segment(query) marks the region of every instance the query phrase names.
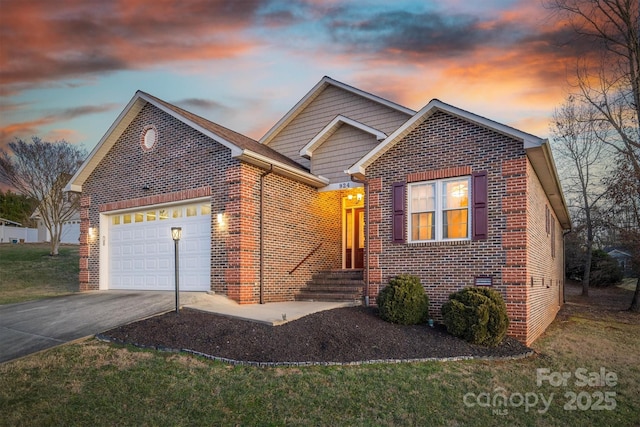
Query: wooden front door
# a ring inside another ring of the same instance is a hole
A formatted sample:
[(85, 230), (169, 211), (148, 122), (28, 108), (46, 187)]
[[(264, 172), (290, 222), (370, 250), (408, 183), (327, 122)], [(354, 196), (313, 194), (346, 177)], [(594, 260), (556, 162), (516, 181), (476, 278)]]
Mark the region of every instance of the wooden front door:
[(344, 255), (345, 261), (345, 268), (349, 269), (354, 268), (364, 268), (364, 257), (365, 237), (364, 228), (365, 224), (364, 215), (364, 208), (361, 207), (357, 208), (347, 208), (345, 211), (345, 251)]

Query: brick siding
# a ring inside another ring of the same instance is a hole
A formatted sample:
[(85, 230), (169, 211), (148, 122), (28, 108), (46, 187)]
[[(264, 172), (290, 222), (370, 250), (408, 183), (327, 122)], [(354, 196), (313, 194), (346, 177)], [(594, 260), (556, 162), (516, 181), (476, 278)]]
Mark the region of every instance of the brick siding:
[[(504, 296), (510, 318), (509, 334), (528, 344), (552, 321), (559, 306), (557, 285), (561, 282), (561, 231), (556, 232), (556, 259), (551, 261), (544, 251), (551, 247), (548, 239), (540, 237), (539, 209), (544, 213), (545, 194), (528, 162), (522, 142), (438, 111), (426, 120), (367, 168), (369, 191), (367, 195), (370, 205), (369, 252), (369, 298), (374, 301), (379, 291), (394, 276), (404, 273), (418, 275), (430, 299), (431, 317), (441, 321), (441, 307), (451, 293), (472, 285), (476, 276), (492, 276), (493, 286)], [(396, 182), (410, 182), (459, 176), (486, 170), (488, 177), (488, 206), (489, 228), (488, 239), (479, 241), (392, 244), (392, 185)], [(531, 276), (540, 283), (532, 288), (526, 284)], [(547, 277), (544, 288), (540, 282), (543, 276)], [(552, 271), (545, 271), (545, 266), (553, 265)], [(552, 280), (554, 285), (549, 288), (545, 287)], [(542, 222), (541, 232), (546, 233)]]
[[(228, 296), (241, 303), (259, 302), (260, 236), (260, 177), (266, 171), (232, 158), (230, 150), (148, 103), (131, 123), (84, 184), (81, 204), (80, 291), (99, 289), (100, 251), (99, 239), (90, 237), (89, 229), (99, 236), (100, 214), (112, 211), (207, 197), (211, 199), (211, 290)], [(305, 285), (313, 273), (321, 269), (341, 267), (341, 192), (318, 193), (316, 189), (275, 174), (269, 174), (264, 177), (264, 274), (264, 302), (292, 300), (296, 291)], [(144, 129), (154, 124), (159, 141), (151, 150), (141, 149), (141, 136)], [(321, 242), (321, 247), (293, 273), (288, 273)], [(217, 223), (217, 214), (223, 215), (224, 227)]]

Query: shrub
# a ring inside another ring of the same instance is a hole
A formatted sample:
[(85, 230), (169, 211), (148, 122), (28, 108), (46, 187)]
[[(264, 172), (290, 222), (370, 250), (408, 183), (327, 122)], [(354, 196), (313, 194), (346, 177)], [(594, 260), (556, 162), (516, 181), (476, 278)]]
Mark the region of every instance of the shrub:
[(614, 285), (622, 281), (623, 277), (623, 273), (617, 261), (604, 251), (602, 250), (593, 250), (592, 255), (591, 268), (589, 284), (590, 286), (603, 287)]
[(505, 303), (500, 293), (493, 289), (486, 287), (469, 287), (450, 295), (448, 300), (441, 308), (443, 319), (448, 332), (457, 337), (462, 338), (471, 343), (489, 346), (494, 346), (500, 343), (506, 335), (509, 322)]
[(418, 277), (410, 275), (399, 275), (389, 281), (388, 285), (380, 291), (377, 300), (379, 311), (381, 318), (389, 322), (406, 325), (417, 324), (427, 321), (428, 317), (429, 299), (422, 286)]

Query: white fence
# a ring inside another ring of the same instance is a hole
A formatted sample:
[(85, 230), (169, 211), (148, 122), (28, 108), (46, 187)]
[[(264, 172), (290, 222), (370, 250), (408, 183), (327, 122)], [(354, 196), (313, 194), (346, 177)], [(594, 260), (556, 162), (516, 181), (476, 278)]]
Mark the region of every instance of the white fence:
[(35, 228), (29, 228), (10, 226), (8, 226), (0, 223), (0, 243), (33, 243), (38, 242), (38, 230)]

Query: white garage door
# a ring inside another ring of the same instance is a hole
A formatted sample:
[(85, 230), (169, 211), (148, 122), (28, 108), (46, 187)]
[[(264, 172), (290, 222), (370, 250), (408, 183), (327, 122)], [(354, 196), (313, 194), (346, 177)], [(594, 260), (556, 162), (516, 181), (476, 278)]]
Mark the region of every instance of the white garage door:
[(127, 290), (174, 290), (174, 242), (171, 237), (170, 227), (182, 227), (182, 237), (179, 243), (180, 290), (191, 291), (210, 291), (210, 258), (211, 218), (209, 201), (178, 206), (140, 208), (136, 211), (109, 215), (109, 288)]

